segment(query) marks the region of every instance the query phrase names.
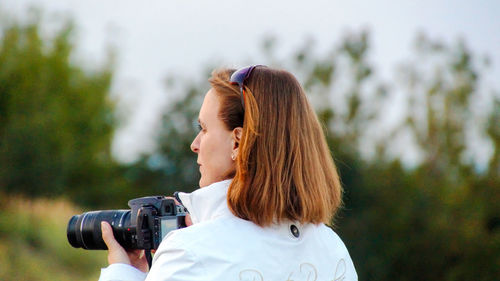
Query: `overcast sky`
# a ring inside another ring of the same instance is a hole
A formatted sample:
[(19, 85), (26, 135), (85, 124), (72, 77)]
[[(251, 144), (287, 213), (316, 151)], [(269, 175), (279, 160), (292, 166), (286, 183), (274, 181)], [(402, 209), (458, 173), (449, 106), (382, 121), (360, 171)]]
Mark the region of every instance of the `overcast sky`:
[(151, 148), (154, 142), (151, 136), (158, 122), (159, 111), (168, 103), (168, 96), (162, 83), (166, 74), (201, 75), (201, 68), (209, 62), (223, 61), (226, 65), (238, 67), (249, 63), (262, 63), (259, 50), (263, 36), (272, 35), (277, 36), (280, 53), (286, 53), (301, 45), (306, 38), (313, 38), (319, 51), (329, 49), (339, 42), (345, 32), (367, 29), (371, 31), (372, 52), (371, 58), (381, 76), (393, 77), (397, 63), (408, 58), (417, 32), (424, 31), (432, 38), (439, 38), (450, 43), (463, 37), (474, 52), (481, 55), (487, 54), (491, 57), (493, 66), (489, 79), (498, 86), (500, 82), (500, 0), (453, 1), (425, 0), (414, 1), (392, 0), (363, 1), (289, 0), (255, 0), (251, 1), (229, 0), (184, 0), (180, 1), (160, 0), (137, 1), (121, 0), (0, 0), (0, 12), (17, 18), (26, 18), (28, 7), (40, 7), (48, 26), (62, 17), (70, 17), (76, 22), (77, 59), (88, 66), (101, 62), (106, 55), (106, 46), (115, 45), (118, 52), (116, 77), (112, 91), (119, 96), (123, 104), (134, 105), (129, 125), (117, 133), (114, 143), (114, 151), (121, 160), (131, 160), (140, 152)]

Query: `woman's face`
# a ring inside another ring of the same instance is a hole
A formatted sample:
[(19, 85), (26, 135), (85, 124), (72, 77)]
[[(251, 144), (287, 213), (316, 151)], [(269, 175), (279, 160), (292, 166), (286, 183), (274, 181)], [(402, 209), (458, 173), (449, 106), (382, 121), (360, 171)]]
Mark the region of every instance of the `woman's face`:
[(194, 140), (191, 145), (191, 150), (198, 155), (197, 162), (199, 166), (201, 177), (199, 183), (200, 187), (204, 187), (216, 182), (223, 180), (235, 170), (235, 164), (231, 157), (234, 143), (231, 131), (227, 129), (222, 121), (218, 116), (220, 105), (219, 99), (214, 89), (210, 89), (206, 94), (199, 113), (199, 117), (198, 121), (200, 126), (200, 131)]

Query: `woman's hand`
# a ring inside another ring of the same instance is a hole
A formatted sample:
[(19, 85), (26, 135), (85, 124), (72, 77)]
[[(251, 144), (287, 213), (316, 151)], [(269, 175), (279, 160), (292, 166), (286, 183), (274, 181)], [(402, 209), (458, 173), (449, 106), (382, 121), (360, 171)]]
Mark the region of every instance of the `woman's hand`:
[[(108, 248), (108, 262), (110, 265), (116, 263), (120, 263), (132, 265), (143, 272), (148, 272), (149, 268), (146, 257), (145, 258), (144, 250), (126, 250), (115, 240), (112, 229), (108, 222), (103, 221), (101, 224), (102, 237), (104, 241)], [(185, 222), (187, 226), (193, 225), (189, 214), (187, 214), (185, 218)], [(174, 199), (177, 205), (181, 205), (175, 198), (171, 197), (166, 198)], [(152, 252), (155, 253), (154, 249)]]
[(112, 229), (109, 223), (103, 221), (101, 224), (102, 237), (108, 248), (108, 262), (110, 265), (116, 263), (122, 263), (131, 265), (135, 267), (143, 272), (148, 272), (149, 269), (147, 261), (143, 250), (126, 250), (115, 240)]
[(193, 224), (191, 219), (190, 214), (186, 214), (185, 219), (185, 223), (187, 227), (191, 226)]

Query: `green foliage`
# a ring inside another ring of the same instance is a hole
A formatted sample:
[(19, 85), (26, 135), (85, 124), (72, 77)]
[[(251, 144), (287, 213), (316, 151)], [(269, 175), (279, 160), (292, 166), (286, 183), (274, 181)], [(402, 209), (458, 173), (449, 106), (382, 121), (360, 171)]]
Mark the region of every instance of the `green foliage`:
[(82, 204), (98, 204), (104, 202), (99, 194), (101, 190), (112, 190), (116, 193), (123, 188), (123, 183), (112, 179), (118, 175), (117, 166), (110, 157), (110, 143), (114, 127), (113, 106), (107, 98), (112, 77), (110, 66), (94, 71), (87, 71), (71, 63), (71, 57), (73, 46), (71, 42), (72, 27), (70, 23), (64, 27), (51, 39), (45, 40), (40, 37), (39, 26), (37, 21), (23, 26), (15, 24), (1, 27), (0, 53), (0, 190), (10, 193), (21, 193), (33, 196), (54, 196), (64, 193)]
[[(500, 248), (500, 200), (498, 162), (498, 111), (498, 97), (490, 96), (493, 105), (487, 126), (479, 127), (495, 149), (488, 169), (484, 172), (475, 162), (468, 160), (465, 154), (468, 149), (467, 134), (482, 123), (475, 122), (472, 100), (478, 96), (478, 83), (481, 72), (476, 67), (471, 54), (462, 42), (451, 47), (422, 37), (418, 40), (418, 64), (409, 64), (404, 70), (411, 79), (405, 81), (408, 91), (407, 99), (410, 109), (404, 122), (377, 145), (381, 152), (371, 159), (363, 155), (360, 143), (367, 129), (381, 125), (377, 118), (382, 112), (383, 108), (377, 106), (385, 103), (384, 99), (392, 99), (390, 95), (362, 92), (363, 84), (370, 78), (371, 72), (363, 70), (370, 68), (360, 51), (366, 52), (366, 39), (363, 34), (352, 42), (344, 43), (338, 56), (334, 60), (339, 62), (346, 53), (351, 66), (354, 85), (349, 85), (343, 97), (347, 100), (344, 111), (333, 108), (319, 111), (319, 116), (326, 124), (328, 141), (337, 160), (345, 189), (345, 207), (339, 218), (338, 230), (350, 250), (361, 280), (416, 280), (429, 279), (452, 280), (472, 279), (479, 280), (492, 280), (499, 276)], [(412, 163), (413, 169), (404, 168), (399, 157), (393, 158), (384, 153), (392, 145), (398, 145), (394, 138), (406, 131), (412, 132), (417, 146), (407, 148), (421, 151), (422, 162)], [(324, 85), (325, 79), (319, 79), (308, 87), (318, 89), (317, 83), (327, 89), (323, 94), (325, 99), (334, 94), (335, 85)], [(339, 118), (349, 129), (333, 125)], [(367, 104), (377, 110), (371, 113), (365, 109)], [(424, 58), (440, 58), (429, 62)], [(427, 69), (435, 69), (430, 75)]]
[(97, 280), (99, 273), (99, 268), (106, 266), (106, 251), (85, 251), (71, 247), (66, 238), (66, 223), (73, 214), (83, 212), (64, 200), (28, 199), (23, 197), (0, 194), (0, 252), (0, 280), (29, 280), (33, 281), (42, 280)]

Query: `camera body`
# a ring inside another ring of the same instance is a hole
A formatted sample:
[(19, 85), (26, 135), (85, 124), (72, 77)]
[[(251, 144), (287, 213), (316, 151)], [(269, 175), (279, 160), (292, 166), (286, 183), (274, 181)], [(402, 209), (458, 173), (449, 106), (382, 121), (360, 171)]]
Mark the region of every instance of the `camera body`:
[(134, 199), (129, 201), (128, 204), (131, 209), (131, 224), (136, 226), (136, 238), (137, 249), (157, 249), (162, 240), (170, 231), (181, 228), (186, 227), (185, 221), (186, 209), (180, 205), (176, 205), (174, 200), (160, 196), (153, 196), (151, 197), (145, 197)]
[(101, 224), (102, 220), (108, 222), (112, 227), (115, 238), (125, 249), (139, 249), (152, 250), (158, 248), (162, 240), (170, 231), (185, 227), (185, 217), (188, 211), (181, 205), (176, 205), (174, 199), (167, 198), (163, 196), (149, 196), (140, 198), (132, 199), (128, 203), (130, 210), (115, 210), (93, 211), (73, 216), (68, 223), (67, 234), (68, 240), (71, 245), (76, 248), (93, 249), (107, 249), (107, 247), (102, 239)]

